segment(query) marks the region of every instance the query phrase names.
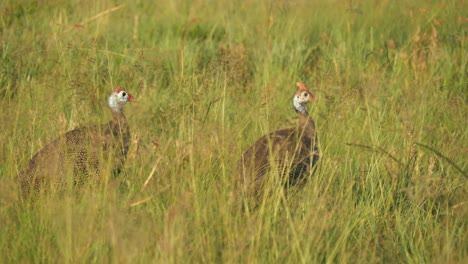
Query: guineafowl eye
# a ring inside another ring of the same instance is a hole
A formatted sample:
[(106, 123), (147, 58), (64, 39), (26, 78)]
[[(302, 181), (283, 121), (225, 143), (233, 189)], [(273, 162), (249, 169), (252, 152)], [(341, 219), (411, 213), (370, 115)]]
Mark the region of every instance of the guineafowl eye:
[(126, 96), (126, 92), (123, 92), (122, 95), (124, 98)]

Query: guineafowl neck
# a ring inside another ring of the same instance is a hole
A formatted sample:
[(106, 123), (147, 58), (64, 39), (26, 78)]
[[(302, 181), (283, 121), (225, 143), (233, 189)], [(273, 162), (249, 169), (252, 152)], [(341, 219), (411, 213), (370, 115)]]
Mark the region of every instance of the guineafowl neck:
[(313, 120), (308, 114), (307, 112), (303, 113), (299, 113), (299, 127), (302, 131), (303, 129), (305, 133), (310, 134), (316, 133), (315, 132), (315, 124)]
[(116, 113), (118, 112), (112, 112), (112, 120), (110, 121), (110, 125), (112, 132), (112, 134), (117, 135), (122, 133), (126, 133), (126, 132), (128, 129), (128, 125), (127, 120), (123, 112)]

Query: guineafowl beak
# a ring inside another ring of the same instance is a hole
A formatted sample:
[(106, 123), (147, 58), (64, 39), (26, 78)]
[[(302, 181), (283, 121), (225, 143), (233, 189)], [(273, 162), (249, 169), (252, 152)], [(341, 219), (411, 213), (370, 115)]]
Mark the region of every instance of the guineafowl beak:
[(132, 102), (134, 99), (134, 97), (130, 94), (128, 92), (127, 96), (127, 100), (130, 102)]
[(317, 101), (317, 99), (315, 95), (311, 93), (310, 92), (309, 101), (309, 102), (313, 102)]

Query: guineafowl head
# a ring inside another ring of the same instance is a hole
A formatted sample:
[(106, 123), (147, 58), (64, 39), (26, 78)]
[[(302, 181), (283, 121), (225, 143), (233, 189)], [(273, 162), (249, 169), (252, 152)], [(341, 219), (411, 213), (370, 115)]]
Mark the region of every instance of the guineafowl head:
[(122, 111), (123, 107), (127, 102), (131, 102), (133, 100), (133, 96), (120, 87), (119, 87), (109, 96), (108, 103), (108, 104), (112, 111), (119, 113)]
[(315, 95), (312, 94), (305, 85), (305, 84), (301, 82), (297, 82), (296, 85), (298, 88), (293, 98), (293, 103), (295, 110), (303, 114), (306, 114), (306, 104), (309, 102), (314, 102), (316, 99)]

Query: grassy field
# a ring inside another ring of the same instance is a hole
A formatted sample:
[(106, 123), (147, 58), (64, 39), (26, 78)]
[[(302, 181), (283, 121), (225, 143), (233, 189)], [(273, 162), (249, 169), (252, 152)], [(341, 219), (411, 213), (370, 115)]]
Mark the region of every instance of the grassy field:
[[(468, 97), (468, 4), (464, 1), (248, 1), (80, 1), (44, 1), (4, 0), (0, 3), (0, 124), (0, 263), (237, 263), (465, 263), (468, 259)], [(125, 108), (133, 138), (125, 170), (116, 178), (82, 191), (80, 195), (46, 196), (34, 203), (21, 203), (18, 197), (17, 174), (41, 147), (74, 127), (107, 122), (111, 118), (105, 99), (116, 86), (123, 86), (138, 99)], [(261, 135), (291, 125), (296, 117), (291, 105), (296, 80), (306, 83), (319, 100), (308, 109), (317, 124), (322, 154), (318, 169), (302, 191), (287, 197), (278, 192), (264, 201), (255, 212), (243, 213), (233, 210), (232, 184), (235, 165), (242, 152)]]

